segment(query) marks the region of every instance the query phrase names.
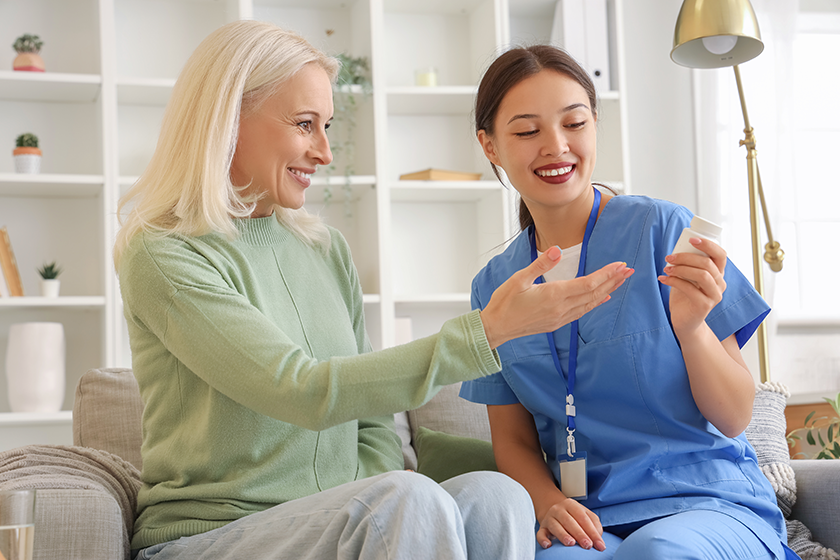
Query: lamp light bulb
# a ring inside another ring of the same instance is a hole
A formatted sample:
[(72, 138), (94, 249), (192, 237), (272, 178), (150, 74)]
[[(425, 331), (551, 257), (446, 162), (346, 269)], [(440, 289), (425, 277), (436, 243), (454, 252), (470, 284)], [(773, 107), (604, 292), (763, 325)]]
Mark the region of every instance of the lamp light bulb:
[(728, 35), (716, 35), (718, 36), (703, 37), (702, 42), (705, 48), (711, 53), (717, 55), (721, 55), (730, 52), (735, 46), (738, 40), (738, 36)]

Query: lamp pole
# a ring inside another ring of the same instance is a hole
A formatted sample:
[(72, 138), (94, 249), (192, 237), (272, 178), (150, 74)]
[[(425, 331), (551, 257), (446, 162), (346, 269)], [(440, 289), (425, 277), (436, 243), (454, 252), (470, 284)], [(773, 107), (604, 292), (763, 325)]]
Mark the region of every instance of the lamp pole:
[[(765, 246), (764, 260), (770, 265), (771, 270), (778, 272), (782, 267), (784, 254), (779, 244), (773, 238), (758, 166), (755, 135), (754, 130), (750, 125), (739, 67), (736, 63), (733, 67), (745, 126), (744, 130), (745, 138), (739, 142), (739, 146), (745, 146), (747, 150), (747, 162), (749, 193), (751, 237), (755, 289), (764, 298), (763, 272), (759, 246), (759, 222), (757, 209), (760, 201), (768, 236), (768, 242)], [(769, 381), (769, 359), (766, 326), (762, 320), (756, 332), (758, 345), (760, 376), (761, 383)]]

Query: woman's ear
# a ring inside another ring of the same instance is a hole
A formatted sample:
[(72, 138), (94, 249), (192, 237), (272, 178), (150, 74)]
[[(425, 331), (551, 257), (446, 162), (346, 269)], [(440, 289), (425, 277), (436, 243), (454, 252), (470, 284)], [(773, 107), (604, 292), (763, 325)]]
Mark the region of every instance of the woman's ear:
[(492, 139), (483, 128), (477, 132), (477, 138), (483, 150), (485, 155), (491, 163), (501, 167), (501, 163), (496, 152), (496, 149)]

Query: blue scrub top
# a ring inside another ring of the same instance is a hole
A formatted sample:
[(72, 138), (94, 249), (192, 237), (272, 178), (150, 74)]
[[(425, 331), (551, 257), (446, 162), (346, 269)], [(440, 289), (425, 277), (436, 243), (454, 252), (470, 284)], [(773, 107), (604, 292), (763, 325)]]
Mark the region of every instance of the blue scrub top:
[[(657, 280), (683, 228), (688, 227), (693, 214), (679, 205), (646, 197), (625, 195), (611, 198), (600, 215), (590, 238), (585, 271), (587, 275), (612, 262), (623, 261), (636, 272), (606, 302), (580, 318), (575, 394), (577, 451), (586, 451), (589, 496), (580, 502), (598, 515), (604, 527), (644, 521), (690, 509), (711, 509), (729, 514), (755, 532), (781, 559), (785, 557), (780, 542), (786, 542), (785, 524), (771, 485), (758, 467), (755, 453), (743, 434), (733, 439), (724, 436), (702, 416), (693, 398), (683, 357), (669, 320), (669, 288)], [(549, 467), (559, 482), (558, 459), (566, 453), (565, 405), (570, 329), (568, 324), (553, 334), (564, 375), (557, 374), (545, 334), (514, 339), (497, 348), (503, 366), (500, 373), (462, 384), (461, 396), (474, 402), (495, 405), (520, 403), (532, 413)], [(734, 334), (742, 347), (768, 313), (770, 308), (730, 261), (725, 268), (726, 292), (705, 320), (720, 340)], [(531, 262), (527, 232), (522, 232), (503, 253), (492, 259), (473, 280), (472, 308), (483, 308), (499, 285)]]

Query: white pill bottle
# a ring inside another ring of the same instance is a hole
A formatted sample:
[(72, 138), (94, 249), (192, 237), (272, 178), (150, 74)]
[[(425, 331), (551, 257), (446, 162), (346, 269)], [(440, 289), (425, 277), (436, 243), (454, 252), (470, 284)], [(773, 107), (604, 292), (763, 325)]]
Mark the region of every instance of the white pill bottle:
[(690, 227), (683, 230), (672, 252), (673, 254), (680, 253), (692, 253), (700, 255), (708, 255), (694, 246), (688, 241), (692, 238), (700, 238), (709, 240), (718, 244), (723, 227), (695, 215), (690, 222)]

